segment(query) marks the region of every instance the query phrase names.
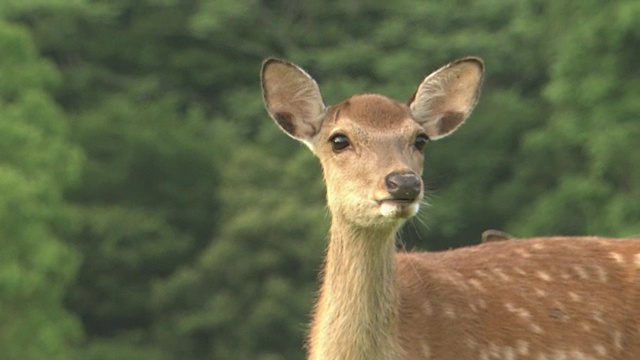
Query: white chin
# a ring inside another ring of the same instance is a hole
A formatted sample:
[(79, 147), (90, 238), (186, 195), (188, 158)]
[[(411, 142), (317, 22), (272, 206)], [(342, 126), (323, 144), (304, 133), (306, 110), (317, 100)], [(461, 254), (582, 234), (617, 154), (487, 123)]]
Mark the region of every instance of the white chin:
[(419, 202), (409, 203), (410, 204), (403, 203), (399, 203), (391, 201), (384, 201), (380, 206), (381, 215), (387, 218), (398, 218), (407, 219), (413, 216), (418, 213), (419, 207)]

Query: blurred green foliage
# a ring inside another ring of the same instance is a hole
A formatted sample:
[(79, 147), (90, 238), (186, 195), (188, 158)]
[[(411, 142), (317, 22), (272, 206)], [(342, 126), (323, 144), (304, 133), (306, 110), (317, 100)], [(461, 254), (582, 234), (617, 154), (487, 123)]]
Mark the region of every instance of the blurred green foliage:
[(82, 329), (77, 317), (64, 307), (63, 301), (77, 273), (80, 255), (66, 240), (76, 223), (71, 206), (63, 198), (64, 188), (77, 182), (82, 159), (81, 148), (70, 140), (67, 118), (50, 93), (61, 78), (53, 63), (40, 58), (27, 29), (0, 20), (0, 357), (4, 359), (68, 359), (82, 338)]
[(406, 247), (437, 250), (477, 243), (483, 230), (497, 227), (517, 235), (592, 234), (625, 237), (640, 233), (640, 76), (637, 65), (640, 54), (640, 3), (633, 0), (505, 1), (289, 1), (221, 0), (59, 1), (0, 1), (0, 359), (77, 359), (105, 360), (242, 359), (279, 360), (304, 358), (304, 339), (329, 225), (319, 164), (306, 149), (281, 133), (263, 110), (258, 73), (262, 59), (273, 54), (303, 65), (318, 81), (328, 104), (358, 92), (376, 92), (406, 100), (426, 74), (457, 57), (476, 54), (486, 61), (486, 78), (480, 103), (466, 125), (450, 138), (429, 145), (424, 167), (430, 205), (401, 232)]

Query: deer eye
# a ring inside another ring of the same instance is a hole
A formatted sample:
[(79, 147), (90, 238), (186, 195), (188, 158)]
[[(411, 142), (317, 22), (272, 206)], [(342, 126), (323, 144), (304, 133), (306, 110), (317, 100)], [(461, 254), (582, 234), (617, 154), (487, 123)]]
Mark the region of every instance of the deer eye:
[(423, 151), (425, 146), (430, 140), (426, 134), (419, 134), (416, 138), (414, 144), (414, 145), (417, 150), (422, 152)]
[(329, 138), (329, 142), (331, 143), (333, 151), (335, 152), (339, 152), (345, 149), (350, 146), (350, 142), (348, 138), (344, 135), (339, 133), (333, 135)]

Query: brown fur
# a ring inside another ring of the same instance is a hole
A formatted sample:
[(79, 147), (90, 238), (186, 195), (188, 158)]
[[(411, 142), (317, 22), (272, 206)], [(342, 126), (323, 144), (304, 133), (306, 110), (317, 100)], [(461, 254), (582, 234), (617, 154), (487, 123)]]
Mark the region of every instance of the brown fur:
[[(397, 277), (400, 299), (399, 314), (400, 340), (407, 359), (640, 359), (640, 309), (637, 305), (640, 298), (639, 288), (640, 284), (638, 256), (640, 252), (640, 239), (621, 240), (590, 237), (560, 237), (556, 238), (538, 238), (488, 243), (472, 247), (437, 253), (406, 253), (397, 255)], [(431, 357), (425, 357), (426, 348)]]

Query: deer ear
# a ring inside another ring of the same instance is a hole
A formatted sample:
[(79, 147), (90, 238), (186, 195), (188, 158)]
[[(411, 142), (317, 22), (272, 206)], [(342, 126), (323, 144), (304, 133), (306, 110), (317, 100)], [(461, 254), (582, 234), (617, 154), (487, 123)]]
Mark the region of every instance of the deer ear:
[(408, 105), (415, 120), (422, 125), (430, 139), (435, 140), (450, 134), (458, 128), (466, 119), (473, 109), (479, 96), (483, 73), (483, 63), (481, 59), (473, 57), (468, 57), (454, 61), (437, 70), (425, 78), (418, 88)]
[(263, 97), (266, 109), (270, 115), (285, 133), (302, 142), (313, 150), (311, 143), (312, 138), (319, 132), (325, 108), (318, 85), (306, 72), (294, 64), (280, 60), (271, 58), (264, 61), (261, 76)]

